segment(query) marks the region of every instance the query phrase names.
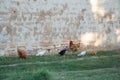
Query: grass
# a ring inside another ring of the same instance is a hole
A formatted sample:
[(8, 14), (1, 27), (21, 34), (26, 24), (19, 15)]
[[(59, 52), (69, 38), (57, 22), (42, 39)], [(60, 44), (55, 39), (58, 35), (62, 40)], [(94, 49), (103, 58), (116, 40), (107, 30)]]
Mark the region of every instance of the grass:
[(67, 54), (64, 56), (55, 55), (39, 56), (29, 56), (28, 59), (24, 60), (25, 59), (20, 59), (17, 57), (0, 57), (0, 80), (119, 80), (120, 76), (120, 51), (99, 51), (96, 56), (88, 55), (81, 57), (79, 57), (75, 54)]

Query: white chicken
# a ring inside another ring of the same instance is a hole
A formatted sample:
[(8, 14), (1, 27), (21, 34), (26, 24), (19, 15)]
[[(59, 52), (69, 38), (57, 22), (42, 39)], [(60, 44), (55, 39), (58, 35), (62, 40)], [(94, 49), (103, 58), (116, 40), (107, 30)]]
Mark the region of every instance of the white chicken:
[(87, 54), (87, 52), (85, 51), (80, 52), (77, 56), (83, 56)]
[(42, 50), (44, 51), (37, 51), (39, 52), (35, 55), (38, 56), (43, 56), (45, 54), (46, 50)]

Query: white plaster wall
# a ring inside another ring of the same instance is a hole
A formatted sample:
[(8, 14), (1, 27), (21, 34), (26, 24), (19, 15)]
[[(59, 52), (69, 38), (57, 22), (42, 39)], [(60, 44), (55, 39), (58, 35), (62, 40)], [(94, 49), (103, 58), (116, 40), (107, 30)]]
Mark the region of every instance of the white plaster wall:
[(120, 1), (118, 0), (0, 0), (0, 52), (1, 56), (2, 55), (10, 53), (9, 49), (10, 50), (14, 50), (19, 46), (24, 47), (28, 50), (31, 50), (42, 47), (46, 47), (51, 48), (52, 45), (55, 49), (54, 45), (68, 44), (69, 40), (80, 41), (84, 44), (82, 45), (86, 47), (92, 44), (94, 47), (103, 48), (109, 49), (110, 47), (115, 48), (119, 48), (120, 46), (120, 14), (119, 16), (120, 10)]

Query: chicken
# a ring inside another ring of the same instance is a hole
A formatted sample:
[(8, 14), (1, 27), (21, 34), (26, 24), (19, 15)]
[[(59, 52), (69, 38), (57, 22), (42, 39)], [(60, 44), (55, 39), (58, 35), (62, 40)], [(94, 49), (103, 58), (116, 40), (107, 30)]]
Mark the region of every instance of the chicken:
[(24, 50), (20, 49), (17, 49), (18, 54), (20, 58), (26, 59), (27, 57), (27, 56)]
[(69, 46), (70, 48), (73, 44), (74, 45), (72, 40), (71, 42), (70, 40)]
[(88, 53), (92, 55), (96, 55), (97, 53), (97, 51), (89, 51)]
[(97, 53), (97, 51), (84, 51), (80, 52), (77, 56), (83, 56), (87, 54), (94, 55), (98, 54)]
[(70, 41), (69, 45), (69, 49), (73, 52), (75, 52), (79, 50), (80, 48), (80, 43), (74, 44), (73, 41)]
[(64, 49), (59, 52), (60, 55), (64, 55), (66, 53), (67, 49)]
[(77, 56), (83, 56), (87, 54), (87, 52), (85, 51), (80, 52)]
[(35, 55), (38, 56), (43, 56), (45, 54), (46, 50), (42, 50), (44, 51), (37, 51), (39, 52)]

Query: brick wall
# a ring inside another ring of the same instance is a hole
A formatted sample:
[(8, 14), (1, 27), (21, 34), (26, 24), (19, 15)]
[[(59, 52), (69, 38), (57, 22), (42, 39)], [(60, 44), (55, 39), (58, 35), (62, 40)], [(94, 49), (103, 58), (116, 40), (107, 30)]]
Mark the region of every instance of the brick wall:
[(69, 44), (69, 40), (73, 40), (77, 42), (81, 42), (83, 47), (87, 50), (91, 44), (94, 47), (91, 49), (106, 49), (119, 48), (120, 46), (120, 14), (119, 16), (120, 10), (120, 1), (118, 0), (0, 0), (0, 55), (6, 55), (10, 56), (11, 55), (16, 54), (16, 48), (18, 47), (22, 47), (28, 51), (31, 51), (27, 54), (35, 54), (37, 49), (51, 49), (51, 53), (58, 51)]

